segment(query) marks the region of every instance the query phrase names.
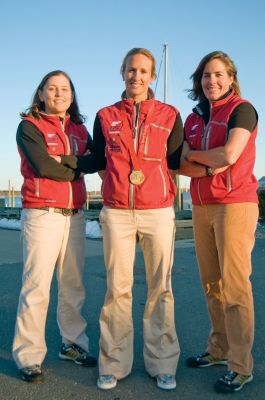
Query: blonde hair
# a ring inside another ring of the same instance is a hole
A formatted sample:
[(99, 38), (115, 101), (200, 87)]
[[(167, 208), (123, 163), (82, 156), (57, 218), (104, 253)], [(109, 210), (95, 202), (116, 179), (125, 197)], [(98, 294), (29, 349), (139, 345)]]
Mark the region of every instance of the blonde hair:
[(129, 57), (133, 55), (140, 54), (144, 55), (152, 61), (151, 74), (152, 78), (155, 79), (156, 77), (156, 62), (155, 58), (151, 52), (148, 49), (144, 48), (133, 48), (126, 54), (123, 60), (120, 70), (121, 75), (124, 76), (124, 73), (126, 68), (126, 64)]

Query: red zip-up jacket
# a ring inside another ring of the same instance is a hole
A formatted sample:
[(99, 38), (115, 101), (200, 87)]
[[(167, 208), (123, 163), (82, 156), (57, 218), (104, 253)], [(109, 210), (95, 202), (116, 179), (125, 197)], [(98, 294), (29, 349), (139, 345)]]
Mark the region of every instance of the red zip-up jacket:
[[(37, 177), (34, 170), (19, 147), (18, 147), (21, 158), (21, 173), (24, 178), (24, 182), (22, 186), (21, 193), (23, 198), (22, 203), (24, 208), (37, 208), (50, 206), (58, 208), (74, 208), (79, 209), (83, 208), (86, 198), (86, 191), (84, 179), (82, 178), (69, 182), (61, 182), (43, 177)], [(47, 153), (53, 155), (66, 155), (73, 153), (80, 155), (84, 153), (86, 149), (88, 134), (84, 125), (75, 124), (71, 121), (69, 116), (65, 117), (63, 125), (59, 117), (44, 114), (40, 114), (40, 120), (29, 116), (22, 119), (32, 123), (42, 135), (47, 145)]]
[[(166, 156), (166, 150), (167, 140), (174, 125), (178, 111), (173, 107), (153, 99), (147, 100), (140, 103), (137, 119), (135, 113), (136, 108), (132, 99), (125, 99), (111, 106), (104, 108), (98, 112), (100, 122), (106, 143), (106, 154), (107, 164), (102, 185), (102, 194), (104, 205), (116, 208), (148, 209), (162, 208), (172, 206), (176, 192), (176, 187), (169, 173)], [(137, 154), (139, 150), (143, 152), (143, 156), (141, 162), (141, 169), (144, 174), (145, 178), (144, 182), (139, 185), (134, 185), (130, 183), (129, 176), (133, 169), (127, 145), (121, 138), (122, 133), (121, 106), (122, 101), (124, 103), (132, 137), (134, 136), (134, 143)], [(145, 127), (145, 118), (151, 106), (151, 117), (149, 125)]]
[[(249, 202), (258, 203), (257, 192), (258, 184), (253, 172), (255, 160), (255, 141), (257, 133), (257, 125), (252, 132), (248, 142), (242, 153), (234, 165), (230, 166), (227, 170), (214, 176), (210, 177), (192, 178), (190, 188), (193, 205), (197, 205), (222, 203), (223, 204)], [(210, 120), (206, 126), (200, 113), (199, 106), (193, 113), (189, 115), (185, 123), (185, 132), (187, 141), (192, 149), (197, 150), (206, 150), (225, 145), (228, 139), (228, 124), (230, 116), (234, 109), (241, 103), (246, 102), (233, 92), (229, 96), (211, 104)]]

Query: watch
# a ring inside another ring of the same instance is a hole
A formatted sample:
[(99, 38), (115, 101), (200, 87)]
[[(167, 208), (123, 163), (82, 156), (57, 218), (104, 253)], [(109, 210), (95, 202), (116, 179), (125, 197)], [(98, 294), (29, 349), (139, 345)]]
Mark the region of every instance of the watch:
[(206, 168), (206, 176), (213, 176), (214, 174), (214, 172), (212, 168), (208, 166), (204, 167)]

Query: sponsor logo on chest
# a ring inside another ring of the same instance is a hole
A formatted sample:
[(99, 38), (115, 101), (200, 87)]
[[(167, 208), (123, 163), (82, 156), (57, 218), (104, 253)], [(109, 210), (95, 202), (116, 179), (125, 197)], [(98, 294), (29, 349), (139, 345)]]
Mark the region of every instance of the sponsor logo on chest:
[(110, 126), (109, 133), (110, 134), (119, 134), (121, 131), (122, 125), (122, 121), (113, 121)]

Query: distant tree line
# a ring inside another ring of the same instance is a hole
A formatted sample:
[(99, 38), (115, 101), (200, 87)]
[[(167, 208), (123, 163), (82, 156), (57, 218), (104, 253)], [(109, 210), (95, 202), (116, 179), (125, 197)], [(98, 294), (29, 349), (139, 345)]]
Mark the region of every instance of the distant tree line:
[(258, 191), (259, 203), (259, 214), (260, 220), (261, 218), (264, 222), (265, 220), (265, 190), (260, 190)]

